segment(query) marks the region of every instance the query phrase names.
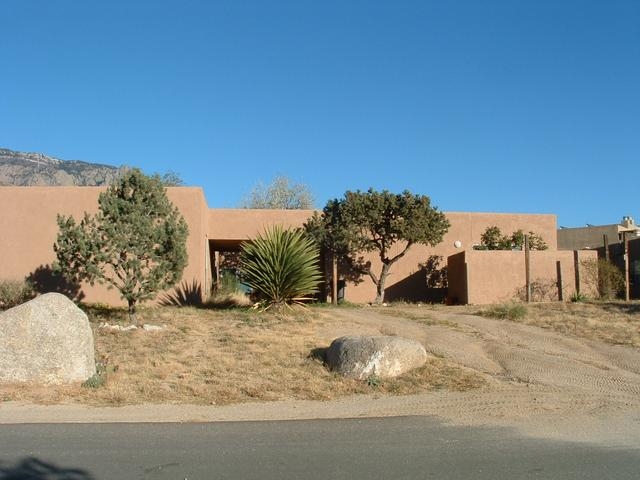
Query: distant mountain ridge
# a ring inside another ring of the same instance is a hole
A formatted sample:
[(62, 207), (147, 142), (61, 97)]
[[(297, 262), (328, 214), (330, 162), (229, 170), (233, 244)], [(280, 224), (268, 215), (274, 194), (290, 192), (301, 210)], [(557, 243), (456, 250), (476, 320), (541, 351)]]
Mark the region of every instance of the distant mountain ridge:
[(0, 186), (100, 186), (112, 184), (124, 171), (126, 167), (117, 167), (74, 160), (67, 161), (37, 153), (18, 152), (0, 147)]

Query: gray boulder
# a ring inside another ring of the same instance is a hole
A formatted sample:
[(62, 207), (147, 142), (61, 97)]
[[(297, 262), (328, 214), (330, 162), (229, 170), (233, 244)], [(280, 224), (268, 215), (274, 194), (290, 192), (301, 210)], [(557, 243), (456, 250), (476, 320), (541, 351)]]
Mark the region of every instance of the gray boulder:
[(364, 380), (370, 377), (386, 378), (395, 377), (415, 368), (424, 365), (427, 359), (427, 354), (424, 347), (418, 341), (395, 336), (344, 336), (333, 341), (326, 354), (326, 361), (330, 370), (336, 371), (345, 376)]
[(46, 384), (59, 384), (84, 381), (96, 373), (93, 335), (86, 314), (65, 296), (57, 293), (48, 293), (4, 312), (0, 313), (0, 383), (17, 382), (32, 382)]

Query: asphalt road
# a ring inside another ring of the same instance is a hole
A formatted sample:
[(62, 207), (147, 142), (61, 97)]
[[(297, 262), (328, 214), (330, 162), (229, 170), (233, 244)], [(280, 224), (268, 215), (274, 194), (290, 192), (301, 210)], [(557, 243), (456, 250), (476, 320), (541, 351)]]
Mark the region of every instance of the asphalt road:
[(342, 479), (537, 479), (638, 479), (640, 475), (640, 449), (633, 449), (526, 438), (509, 429), (444, 426), (434, 419), (425, 417), (396, 417), (396, 418), (270, 422), (234, 422), (179, 424), (84, 424), (0, 425), (0, 480), (175, 479)]

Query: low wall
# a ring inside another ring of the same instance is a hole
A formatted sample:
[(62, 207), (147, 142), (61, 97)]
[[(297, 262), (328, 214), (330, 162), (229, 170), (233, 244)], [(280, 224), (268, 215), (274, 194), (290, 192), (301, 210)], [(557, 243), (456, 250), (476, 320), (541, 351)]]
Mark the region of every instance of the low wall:
[[(449, 278), (449, 294), (448, 298), (451, 303), (487, 304), (525, 299), (526, 279), (525, 256), (524, 251), (487, 251), (469, 250), (448, 258)], [(576, 274), (574, 266), (574, 251), (552, 251), (530, 251), (530, 277), (532, 284), (532, 299), (538, 301), (559, 300), (557, 262), (559, 262), (562, 278), (562, 293), (564, 300), (568, 300), (576, 291)], [(597, 260), (597, 251), (578, 251), (580, 293), (592, 296), (595, 294), (595, 279), (589, 279), (586, 274), (586, 270), (581, 264), (586, 260)]]

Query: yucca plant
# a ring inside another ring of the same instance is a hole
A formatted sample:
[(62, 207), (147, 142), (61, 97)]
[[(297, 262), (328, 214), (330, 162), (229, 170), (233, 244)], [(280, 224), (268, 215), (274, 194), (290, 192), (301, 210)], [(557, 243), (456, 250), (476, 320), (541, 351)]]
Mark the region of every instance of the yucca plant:
[(301, 230), (284, 229), (280, 226), (276, 226), (258, 235), (254, 240), (244, 243), (240, 255), (240, 270), (243, 281), (252, 288), (259, 297), (261, 304), (267, 309), (272, 307), (279, 310), (288, 305), (308, 300), (310, 295), (316, 292), (322, 277), (319, 267), (319, 253), (314, 241), (306, 236)]

